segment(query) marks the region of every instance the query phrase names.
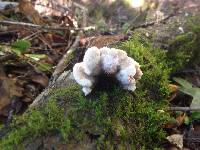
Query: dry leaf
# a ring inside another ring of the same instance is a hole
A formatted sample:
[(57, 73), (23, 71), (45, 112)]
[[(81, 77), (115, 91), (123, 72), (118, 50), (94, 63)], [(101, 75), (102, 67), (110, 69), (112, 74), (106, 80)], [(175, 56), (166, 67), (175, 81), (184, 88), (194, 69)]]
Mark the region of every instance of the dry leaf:
[(0, 114), (2, 114), (2, 112), (3, 108), (10, 104), (10, 98), (9, 93), (5, 90), (3, 81), (1, 79), (0, 81), (0, 96), (1, 94), (0, 101)]
[(194, 85), (192, 84), (186, 80), (179, 78), (174, 78), (175, 81), (179, 84), (180, 84), (179, 89), (180, 91), (193, 97), (192, 102), (190, 106), (191, 108), (195, 108), (200, 106), (200, 88), (192, 86)]
[(48, 78), (46, 75), (40, 74), (32, 74), (30, 77), (31, 80), (42, 85), (44, 87), (46, 87), (48, 84), (49, 79)]
[(170, 87), (171, 92), (177, 92), (178, 90), (178, 86), (173, 84), (169, 84), (169, 89)]
[(162, 126), (162, 128), (169, 129), (175, 128), (178, 127), (178, 123), (176, 122), (169, 122), (171, 123), (167, 123)]
[(170, 143), (175, 144), (178, 148), (182, 149), (183, 147), (183, 135), (178, 134), (174, 134), (172, 135), (167, 137), (167, 139)]
[(41, 17), (37, 10), (35, 10), (35, 9), (31, 2), (26, 0), (21, 0), (19, 4), (19, 11), (22, 13), (32, 22), (39, 25), (44, 25), (45, 23), (43, 19)]
[(181, 114), (176, 118), (178, 125), (179, 126), (183, 124), (185, 119), (186, 115), (187, 114), (183, 113)]
[(5, 73), (4, 72), (3, 67), (0, 66), (0, 96), (1, 94), (0, 101), (0, 114), (2, 114), (3, 109), (11, 103), (11, 99), (13, 95), (14, 96), (21, 97), (22, 95), (23, 89), (19, 87), (16, 86), (16, 81), (11, 78), (6, 77)]
[(184, 123), (186, 115), (187, 114), (183, 113), (181, 114), (176, 118), (177, 119), (172, 122), (167, 123), (162, 126), (163, 128), (170, 129), (175, 128), (180, 126)]

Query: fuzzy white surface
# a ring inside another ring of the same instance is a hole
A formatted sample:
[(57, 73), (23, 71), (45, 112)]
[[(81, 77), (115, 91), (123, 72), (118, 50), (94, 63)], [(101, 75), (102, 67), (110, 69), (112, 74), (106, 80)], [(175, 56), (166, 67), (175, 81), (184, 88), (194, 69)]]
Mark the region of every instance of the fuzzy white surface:
[(92, 91), (92, 87), (95, 81), (93, 76), (91, 76), (87, 75), (84, 71), (84, 63), (82, 62), (80, 63), (76, 63), (73, 68), (73, 72), (74, 78), (78, 84), (82, 86), (83, 87), (82, 89), (85, 94), (86, 95), (87, 95)]
[(84, 68), (85, 73), (88, 75), (92, 75), (94, 76), (99, 74), (101, 69), (100, 64), (100, 50), (96, 47), (91, 47), (93, 48), (89, 48), (86, 52), (84, 56), (83, 61), (85, 63)]
[(116, 49), (112, 48), (104, 47), (100, 49), (101, 53), (101, 66), (103, 71), (108, 74), (114, 74), (118, 71), (119, 67), (121, 61), (127, 57), (127, 56), (126, 52), (125, 52), (121, 50)]
[(83, 59), (83, 62), (75, 64), (73, 68), (73, 74), (75, 79), (78, 84), (82, 86), (82, 89), (85, 95), (88, 95), (92, 90), (92, 88), (95, 82), (96, 76), (97, 76), (101, 73), (109, 74), (110, 75), (115, 76), (117, 80), (121, 83), (122, 87), (127, 90), (134, 91), (136, 88), (136, 81), (140, 79), (143, 74), (140, 68), (140, 65), (132, 58), (127, 56), (127, 53), (124, 51), (119, 49), (104, 47), (100, 49), (96, 47), (90, 47), (86, 52)]

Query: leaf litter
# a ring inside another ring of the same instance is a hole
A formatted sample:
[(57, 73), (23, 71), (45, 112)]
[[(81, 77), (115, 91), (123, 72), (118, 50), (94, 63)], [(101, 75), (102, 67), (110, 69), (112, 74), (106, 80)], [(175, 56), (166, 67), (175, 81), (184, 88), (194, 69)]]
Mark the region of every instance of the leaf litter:
[[(27, 107), (34, 99), (49, 83), (50, 79), (55, 67), (60, 61), (62, 57), (70, 48), (73, 44), (78, 34), (75, 30), (51, 30), (32, 28), (25, 26), (11, 25), (4, 25), (0, 27), (0, 96), (1, 94), (0, 103), (0, 116), (6, 117), (8, 122), (12, 109), (17, 113)], [(77, 28), (79, 23), (72, 4), (70, 0), (59, 0), (60, 4), (55, 1), (48, 1), (36, 0), (35, 5), (27, 0), (21, 0), (19, 4), (1, 11), (0, 20), (9, 20), (17, 22), (22, 22), (31, 23), (42, 26), (66, 27)], [(196, 133), (200, 131), (199, 127), (200, 113), (198, 112), (187, 112), (174, 112), (174, 122), (164, 125), (168, 129), (173, 130), (167, 139), (181, 149), (183, 146), (183, 142), (193, 143), (195, 138), (197, 141), (199, 137)], [(98, 31), (86, 33), (81, 37), (79, 45), (81, 47), (95, 46), (99, 47), (120, 41), (126, 38), (125, 34), (113, 35), (113, 33), (108, 31), (108, 29), (104, 24), (110, 19), (106, 18), (107, 19), (100, 19), (97, 25), (102, 33), (109, 35), (99, 35)], [(188, 102), (186, 106), (195, 107), (200, 104), (199, 101), (199, 88), (195, 87), (187, 81), (179, 78), (174, 79), (180, 86), (174, 84), (170, 85), (173, 94), (169, 100), (172, 105), (174, 101), (178, 96), (180, 91), (191, 96), (193, 100)], [(109, 24), (113, 28), (117, 28), (113, 22)], [(68, 66), (73, 65), (74, 61), (70, 60)], [(125, 25), (130, 26), (131, 22), (127, 22), (123, 27), (125, 29)], [(75, 61), (79, 61), (82, 56), (78, 56)], [(185, 130), (185, 125), (190, 127), (189, 130)], [(91, 18), (92, 22), (96, 22), (95, 18)], [(121, 19), (124, 20), (123, 12), (121, 15)], [(98, 17), (102, 15), (95, 12)], [(141, 20), (136, 19), (136, 22), (141, 22)], [(14, 105), (14, 110), (12, 105), (18, 103), (18, 105)], [(67, 6), (61, 7), (64, 3)], [(125, 9), (119, 7), (121, 11)], [(180, 3), (179, 1), (175, 1), (175, 3)], [(180, 104), (175, 105), (179, 106)]]
[[(12, 98), (17, 97), (21, 102), (25, 108), (21, 108), (21, 110), (25, 110), (25, 109), (34, 99), (48, 84), (52, 73), (54, 68), (60, 60), (70, 47), (76, 38), (78, 32), (71, 33), (71, 30), (42, 30), (26, 26), (14, 25), (10, 24), (8, 25), (2, 25), (0, 28), (0, 96), (1, 94), (0, 103), (0, 116), (5, 117), (9, 117), (9, 111), (14, 108), (11, 108)], [(24, 22), (39, 25), (47, 25), (57, 27), (67, 27), (76, 28), (78, 27), (75, 14), (72, 13), (72, 8), (70, 4), (61, 8), (65, 9), (60, 11), (53, 8), (47, 8), (47, 5), (42, 1), (37, 1), (35, 6), (31, 1), (22, 0), (16, 5), (12, 5), (8, 8), (0, 10), (2, 13), (0, 17), (4, 20), (8, 20), (12, 22)], [(38, 11), (39, 5), (43, 7), (43, 10), (48, 9), (48, 13)]]

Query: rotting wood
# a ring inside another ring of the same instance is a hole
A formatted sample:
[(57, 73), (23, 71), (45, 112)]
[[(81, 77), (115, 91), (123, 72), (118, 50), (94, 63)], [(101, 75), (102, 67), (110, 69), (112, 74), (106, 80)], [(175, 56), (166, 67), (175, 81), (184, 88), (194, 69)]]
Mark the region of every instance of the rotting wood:
[(67, 87), (68, 86), (75, 82), (73, 78), (72, 72), (70, 71), (66, 71), (64, 72), (55, 80), (54, 84), (52, 84), (45, 88), (42, 93), (37, 96), (33, 102), (29, 107), (39, 107), (46, 103), (47, 102), (49, 97), (51, 96), (52, 92), (53, 91), (59, 88)]

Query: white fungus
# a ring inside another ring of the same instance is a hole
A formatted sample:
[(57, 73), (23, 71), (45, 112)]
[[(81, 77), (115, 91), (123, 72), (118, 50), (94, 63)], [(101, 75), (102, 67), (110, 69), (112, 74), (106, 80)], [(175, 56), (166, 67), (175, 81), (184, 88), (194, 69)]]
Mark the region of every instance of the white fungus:
[(119, 49), (104, 47), (99, 49), (96, 47), (90, 47), (86, 52), (83, 59), (83, 62), (75, 64), (73, 68), (73, 74), (75, 79), (78, 84), (82, 86), (82, 91), (83, 91), (85, 95), (87, 95), (91, 92), (94, 85), (96, 81), (96, 77), (102, 73), (114, 76), (119, 81), (123, 88), (124, 89), (128, 90), (133, 91), (136, 89), (136, 81), (140, 79), (143, 74), (140, 68), (140, 66), (138, 62), (137, 62), (132, 58), (127, 56), (127, 53), (124, 51)]
[(95, 76), (99, 74), (101, 69), (100, 64), (100, 58), (101, 58), (100, 54), (100, 50), (96, 47), (92, 47), (88, 49), (85, 54), (83, 59), (83, 63), (86, 64), (82, 67), (84, 67), (84, 70), (86, 74), (91, 76)]

